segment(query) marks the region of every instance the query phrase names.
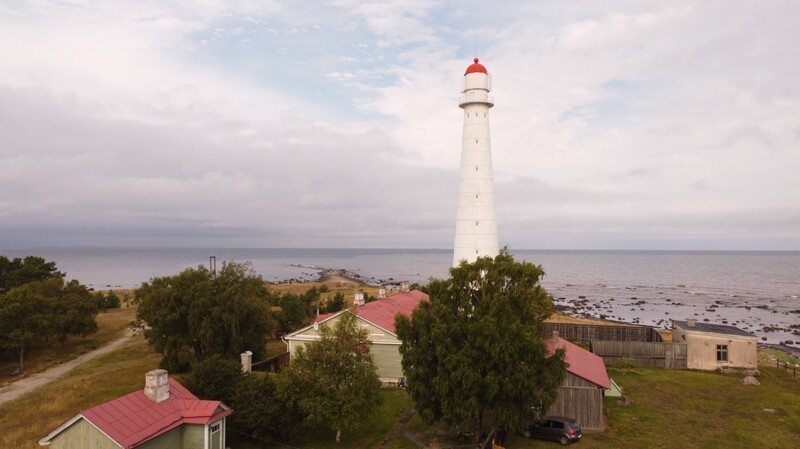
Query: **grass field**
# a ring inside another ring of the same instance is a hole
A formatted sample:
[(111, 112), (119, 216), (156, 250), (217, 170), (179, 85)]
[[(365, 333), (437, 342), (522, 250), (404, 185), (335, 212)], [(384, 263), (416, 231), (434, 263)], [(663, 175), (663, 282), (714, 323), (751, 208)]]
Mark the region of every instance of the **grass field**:
[[(728, 449), (747, 448), (781, 448), (796, 447), (800, 433), (800, 379), (794, 379), (785, 373), (769, 367), (761, 367), (760, 386), (744, 386), (739, 383), (739, 376), (684, 370), (638, 369), (634, 372), (610, 373), (615, 381), (624, 388), (624, 393), (634, 401), (630, 406), (618, 406), (614, 398), (605, 398), (605, 405), (609, 412), (609, 428), (604, 433), (586, 433), (577, 447), (585, 449), (600, 448), (724, 448)], [(552, 448), (556, 443), (529, 440), (515, 435), (508, 438), (507, 449)], [(767, 413), (763, 409), (774, 409), (777, 413)]]
[[(74, 359), (80, 355), (95, 349), (124, 335), (129, 323), (135, 319), (135, 308), (128, 308), (124, 306), (120, 309), (115, 309), (98, 314), (96, 318), (98, 326), (98, 331), (84, 338), (78, 337), (69, 337), (63, 345), (55, 341), (42, 346), (33, 348), (25, 353), (25, 374), (28, 375), (36, 373), (55, 365)], [(14, 351), (5, 354), (0, 363), (0, 383), (4, 384), (12, 382), (21, 378), (9, 376), (11, 372), (18, 367), (18, 353)]]
[[(378, 292), (378, 287), (376, 287), (353, 281), (344, 279), (334, 280), (318, 282), (310, 282), (287, 284), (273, 284), (269, 286), (270, 290), (277, 293), (290, 293), (298, 295), (304, 293), (313, 287), (319, 288), (324, 285), (330, 290), (326, 293), (322, 294), (322, 298), (329, 298), (334, 296), (337, 292), (341, 292), (345, 297), (347, 304), (352, 304), (354, 296), (356, 290), (362, 290), (367, 294), (373, 296), (377, 296)], [(396, 291), (387, 290), (387, 295), (391, 295), (398, 292)]]

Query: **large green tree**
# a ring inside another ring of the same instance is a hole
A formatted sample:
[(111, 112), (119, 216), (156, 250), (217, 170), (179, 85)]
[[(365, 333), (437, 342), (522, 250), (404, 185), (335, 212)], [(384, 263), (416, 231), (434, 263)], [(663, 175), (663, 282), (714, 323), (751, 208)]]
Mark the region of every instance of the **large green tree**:
[(0, 338), (5, 347), (19, 351), (20, 370), (24, 370), (24, 354), (27, 348), (54, 338), (63, 343), (69, 335), (85, 336), (97, 330), (95, 318), (98, 311), (96, 302), (89, 290), (77, 281), (65, 282), (61, 277), (31, 282), (13, 288), (0, 296)]
[(216, 354), (226, 358), (237, 358), (242, 351), (251, 350), (256, 358), (263, 356), (266, 340), (273, 327), (269, 303), (270, 295), (262, 278), (254, 273), (250, 264), (224, 263), (221, 270), (216, 274), (201, 266), (184, 270), (178, 275), (155, 278), (142, 284), (135, 292), (135, 301), (138, 305), (137, 318), (144, 331), (145, 337), (154, 348), (163, 354), (162, 367), (172, 371), (185, 371), (194, 363)]
[(396, 317), (397, 334), (401, 341), (402, 364), (408, 383), (408, 389), (424, 421), (429, 423), (443, 421), (450, 425), (472, 428), (477, 439), (483, 430), (485, 417), (491, 417), (493, 427), (503, 434), (508, 430), (521, 429), (530, 419), (532, 410), (546, 410), (556, 399), (558, 389), (566, 374), (563, 351), (558, 351), (550, 357), (543, 335), (543, 322), (553, 311), (552, 299), (539, 282), (544, 273), (541, 267), (527, 262), (518, 262), (504, 249), (496, 258), (479, 258), (474, 264), (464, 262), (450, 271), (451, 278), (431, 281), (427, 288), (430, 301), (420, 303), (410, 318), (400, 315)]
[(58, 271), (56, 267), (56, 263), (37, 256), (27, 256), (24, 258), (18, 258), (10, 259), (5, 256), (0, 255), (0, 293), (4, 293), (16, 287), (32, 282), (64, 277), (64, 273)]
[(375, 364), (369, 349), (368, 331), (358, 326), (356, 315), (350, 313), (342, 313), (333, 327), (322, 325), (319, 329), (321, 341), (311, 343), (297, 351), (285, 373), (287, 394), (297, 399), (300, 407), (310, 423), (330, 426), (336, 433), (336, 441), (340, 443), (342, 431), (352, 429), (367, 416), (375, 411), (381, 402), (379, 389), (380, 385)]

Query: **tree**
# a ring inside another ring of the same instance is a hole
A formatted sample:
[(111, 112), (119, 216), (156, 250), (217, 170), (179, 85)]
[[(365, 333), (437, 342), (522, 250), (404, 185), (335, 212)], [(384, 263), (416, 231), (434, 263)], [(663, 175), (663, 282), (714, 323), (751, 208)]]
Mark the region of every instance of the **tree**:
[(186, 386), (202, 399), (219, 400), (232, 407), (236, 412), (229, 420), (229, 427), (239, 432), (259, 438), (274, 437), (285, 441), (292, 438), (304, 418), (295, 399), (286, 393), (287, 389), (279, 386), (284, 378), (282, 374), (253, 373), (243, 374), (240, 365), (237, 361), (220, 357), (216, 355), (194, 365)]
[(408, 390), (415, 402), (423, 420), (429, 423), (443, 421), (450, 425), (471, 427), (477, 440), (483, 430), (483, 418), (491, 415), (495, 429), (502, 435), (509, 430), (520, 429), (529, 421), (532, 410), (546, 410), (556, 399), (558, 389), (567, 373), (562, 350), (549, 357), (544, 337), (543, 322), (553, 311), (552, 298), (538, 283), (543, 274), (541, 267), (525, 262), (517, 263), (505, 248), (498, 256), (481, 258), (471, 264), (464, 262), (450, 270), (451, 278), (431, 281), (428, 286), (429, 301), (420, 303), (410, 318), (400, 315), (396, 317), (397, 334), (401, 342), (402, 365), (408, 382)]
[(104, 311), (121, 307), (121, 301), (119, 297), (113, 290), (109, 290), (105, 295), (102, 291), (97, 291), (94, 295), (99, 310)]
[(188, 389), (202, 399), (217, 400), (222, 401), (229, 405), (233, 404), (233, 398), (243, 377), (241, 364), (235, 360), (222, 358), (218, 355), (213, 355), (205, 360), (196, 364), (193, 368), (189, 377), (187, 384)]
[(305, 417), (295, 397), (290, 394), (291, 390), (284, 387), (287, 378), (282, 374), (274, 375), (263, 373), (252, 373), (244, 377), (237, 385), (232, 403), (236, 413), (231, 416), (230, 426), (239, 431), (257, 438), (267, 438), (271, 437), (284, 441), (292, 440)]
[(96, 302), (87, 288), (74, 280), (67, 283), (59, 277), (49, 279), (25, 283), (8, 291), (0, 296), (0, 336), (5, 347), (19, 351), (20, 370), (24, 370), (24, 354), (27, 348), (44, 342), (55, 336), (62, 344), (69, 335), (85, 336), (97, 330), (95, 318), (97, 311)]
[(57, 287), (55, 294), (50, 297), (55, 299), (51, 302), (53, 309), (53, 335), (62, 343), (66, 341), (67, 336), (72, 335), (85, 336), (98, 330), (95, 318), (98, 312), (97, 305), (88, 289), (76, 280), (71, 280), (65, 284), (60, 278), (48, 281), (43, 281)]
[(171, 371), (185, 371), (194, 363), (204, 360), (214, 354), (227, 358), (238, 359), (240, 352), (251, 350), (256, 358), (263, 355), (267, 336), (273, 328), (269, 303), (270, 295), (261, 277), (255, 274), (250, 265), (231, 262), (225, 263), (216, 275), (201, 265), (195, 269), (189, 268), (177, 275), (155, 278), (135, 290), (135, 300), (138, 305), (137, 319), (149, 344), (163, 354), (162, 367)]
[(333, 298), (328, 298), (325, 311), (328, 313), (333, 313), (343, 310), (346, 304), (344, 294), (341, 292), (336, 292)]
[(380, 384), (375, 364), (369, 351), (368, 331), (358, 326), (356, 316), (350, 312), (341, 314), (334, 327), (324, 325), (320, 327), (321, 341), (310, 343), (297, 351), (285, 373), (287, 377), (287, 394), (297, 398), (300, 409), (305, 413), (307, 422), (328, 425), (336, 432), (336, 441), (340, 443), (342, 431), (351, 429), (380, 405), (381, 399), (379, 393)]
[(278, 330), (281, 334), (285, 334), (297, 329), (303, 325), (306, 317), (305, 312), (305, 307), (299, 296), (291, 293), (284, 293), (275, 300), (276, 304), (281, 310), (274, 315), (278, 325)]
[(47, 262), (44, 258), (36, 256), (27, 256), (23, 259), (19, 258), (9, 259), (5, 256), (0, 256), (0, 294), (28, 283), (55, 278), (64, 278), (64, 273), (58, 271), (55, 262)]

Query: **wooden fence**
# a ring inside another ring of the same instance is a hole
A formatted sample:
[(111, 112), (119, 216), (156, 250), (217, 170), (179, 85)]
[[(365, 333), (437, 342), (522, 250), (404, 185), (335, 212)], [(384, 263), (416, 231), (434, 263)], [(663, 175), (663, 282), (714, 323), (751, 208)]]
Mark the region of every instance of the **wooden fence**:
[(255, 363), (251, 365), (252, 371), (263, 372), (271, 372), (276, 373), (280, 372), (284, 367), (288, 365), (289, 361), (289, 352), (286, 352), (270, 359)]
[(646, 326), (622, 325), (601, 325), (566, 323), (557, 323), (547, 322), (545, 325), (545, 338), (550, 337), (554, 331), (558, 331), (560, 337), (565, 338), (571, 341), (576, 341), (587, 344), (594, 340), (636, 342), (661, 342), (663, 341), (660, 335), (654, 328)]
[(786, 362), (780, 360), (776, 360), (776, 368), (779, 369), (783, 368), (784, 371), (791, 373), (793, 378), (797, 378), (800, 373), (798, 370), (798, 364), (789, 364)]
[(687, 345), (683, 343), (648, 342), (623, 341), (592, 340), (591, 345), (591, 351), (602, 358), (607, 366), (625, 359), (630, 360), (637, 366), (660, 367), (675, 369), (687, 369)]

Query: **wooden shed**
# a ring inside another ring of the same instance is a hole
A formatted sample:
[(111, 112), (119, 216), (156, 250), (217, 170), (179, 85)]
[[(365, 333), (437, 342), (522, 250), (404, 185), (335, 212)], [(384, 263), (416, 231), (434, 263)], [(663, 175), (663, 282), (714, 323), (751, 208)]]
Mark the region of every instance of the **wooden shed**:
[(604, 391), (612, 387), (602, 358), (558, 336), (558, 332), (553, 332), (553, 336), (547, 342), (548, 348), (552, 354), (558, 349), (564, 349), (567, 366), (567, 376), (561, 388), (556, 403), (548, 410), (547, 415), (554, 415), (570, 417), (578, 421), (583, 428), (601, 430), (605, 428), (605, 423), (603, 415), (603, 403)]

